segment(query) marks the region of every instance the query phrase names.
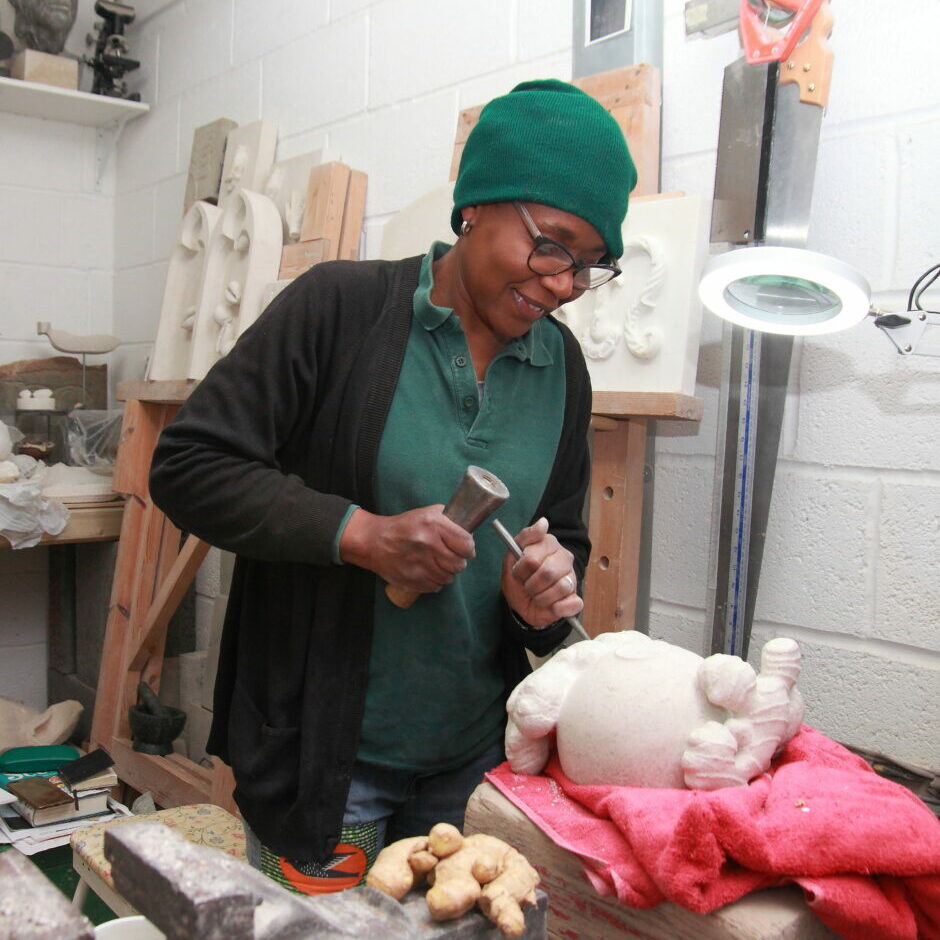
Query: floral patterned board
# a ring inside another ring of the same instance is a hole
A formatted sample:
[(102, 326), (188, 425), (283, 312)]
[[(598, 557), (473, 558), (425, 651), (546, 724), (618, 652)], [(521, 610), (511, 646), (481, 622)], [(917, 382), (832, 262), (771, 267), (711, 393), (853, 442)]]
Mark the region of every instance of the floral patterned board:
[(78, 830), (71, 836), (70, 845), (88, 867), (98, 874), (109, 886), (114, 886), (110, 864), (104, 855), (104, 833), (107, 827), (134, 822), (145, 822), (160, 823), (175, 829), (189, 841), (195, 844), (215, 848), (241, 860), (246, 858), (244, 831), (240, 820), (222, 808), (211, 804), (195, 804), (159, 811), (152, 814), (133, 816), (88, 826)]

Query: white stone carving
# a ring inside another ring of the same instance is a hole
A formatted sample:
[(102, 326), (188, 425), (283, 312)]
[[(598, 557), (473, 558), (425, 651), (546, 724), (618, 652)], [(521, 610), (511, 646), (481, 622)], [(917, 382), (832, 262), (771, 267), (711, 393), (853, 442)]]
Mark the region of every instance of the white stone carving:
[(273, 167), (277, 137), (277, 124), (262, 120), (232, 130), (228, 132), (219, 193), (218, 208), (225, 209), (232, 198), (242, 189), (261, 193)]
[(558, 314), (580, 340), (595, 391), (667, 392), (694, 395), (701, 317), (696, 287), (707, 252), (710, 202), (702, 197), (668, 197), (631, 202), (623, 228), (624, 254), (620, 261), (624, 274), (596, 290), (586, 292), (577, 300), (562, 307)]
[(237, 339), (257, 318), (261, 311), (262, 298), (266, 285), (277, 277), (282, 246), (281, 220), (273, 201), (258, 193), (240, 189), (227, 203), (209, 241), (193, 335), (193, 347), (187, 378), (201, 379), (217, 360), (228, 353)]
[(426, 253), (434, 241), (455, 242), (456, 237), (450, 226), (451, 211), (453, 207), (453, 182), (435, 188), (408, 205), (386, 222), (382, 232), (380, 257), (389, 261)]
[(312, 168), (326, 162), (339, 161), (340, 157), (333, 150), (320, 149), (275, 163), (269, 175), (264, 188), (264, 194), (274, 202), (282, 218), (284, 244), (288, 244), (299, 240), (305, 211), (310, 173)]
[(560, 651), (516, 687), (507, 704), (506, 753), (514, 772), (535, 774), (540, 772), (550, 756), (550, 732), (555, 731), (559, 760), (566, 775), (576, 783), (587, 784), (708, 789), (742, 785), (767, 770), (774, 755), (800, 729), (804, 704), (795, 684), (801, 667), (797, 642), (787, 638), (773, 639), (762, 649), (760, 674), (738, 657), (718, 654), (705, 658), (679, 647), (632, 631), (605, 634)]
[(200, 299), (207, 247), (213, 231), (222, 214), (218, 208), (202, 201), (196, 201), (183, 219), (179, 239), (170, 257), (156, 340), (147, 376), (152, 380), (185, 379), (193, 350), (193, 332)]

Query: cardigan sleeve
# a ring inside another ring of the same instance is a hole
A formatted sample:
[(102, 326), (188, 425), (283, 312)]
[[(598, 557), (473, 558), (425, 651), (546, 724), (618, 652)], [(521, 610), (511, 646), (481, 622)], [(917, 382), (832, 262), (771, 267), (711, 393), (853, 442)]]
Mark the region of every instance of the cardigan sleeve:
[(349, 499), (312, 489), (298, 474), (286, 471), (281, 456), (298, 446), (292, 438), (301, 419), (314, 408), (318, 375), (318, 346), (324, 343), (324, 317), (312, 317), (308, 295), (299, 281), (287, 288), (201, 381), (158, 441), (150, 474), (150, 490), (153, 500), (179, 528), (223, 549), (261, 560), (332, 564), (331, 550), (336, 533), (351, 504)]

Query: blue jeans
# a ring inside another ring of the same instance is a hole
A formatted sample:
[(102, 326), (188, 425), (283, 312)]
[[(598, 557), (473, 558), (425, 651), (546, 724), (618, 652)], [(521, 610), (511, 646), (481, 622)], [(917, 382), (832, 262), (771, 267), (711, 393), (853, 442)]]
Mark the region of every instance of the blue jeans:
[[(359, 763), (355, 764), (343, 819), (343, 828), (368, 824), (374, 825), (378, 851), (384, 845), (406, 837), (425, 834), (438, 822), (449, 822), (462, 831), (466, 804), (475, 787), (482, 782), (484, 773), (506, 760), (502, 743), (498, 742), (481, 755), (462, 767), (441, 773), (419, 773)], [(247, 860), (254, 868), (261, 868), (261, 844), (245, 822)]]

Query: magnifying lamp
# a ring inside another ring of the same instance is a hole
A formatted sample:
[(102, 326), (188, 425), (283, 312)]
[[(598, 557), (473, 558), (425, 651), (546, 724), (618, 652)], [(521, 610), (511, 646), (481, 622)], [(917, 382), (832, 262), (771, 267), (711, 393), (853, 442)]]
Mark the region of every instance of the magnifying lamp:
[(705, 267), (698, 289), (700, 298), (707, 309), (726, 320), (752, 330), (789, 335), (818, 335), (846, 329), (862, 321), (870, 312), (870, 288), (865, 278), (850, 266), (832, 257), (803, 249), (772, 246), (741, 248), (711, 257)]

